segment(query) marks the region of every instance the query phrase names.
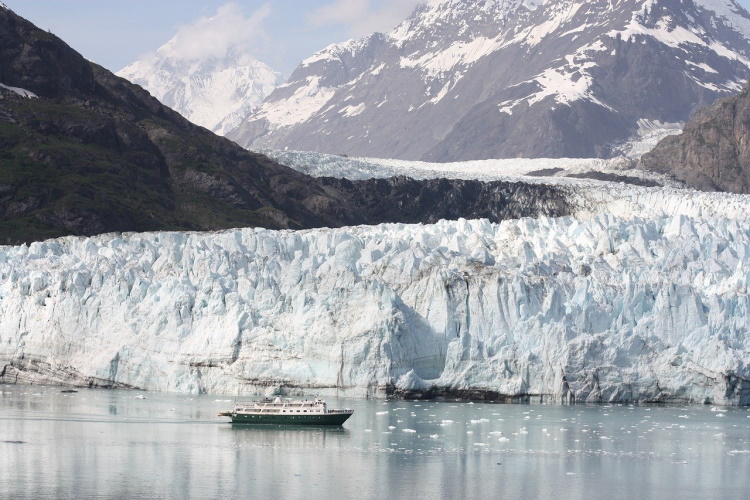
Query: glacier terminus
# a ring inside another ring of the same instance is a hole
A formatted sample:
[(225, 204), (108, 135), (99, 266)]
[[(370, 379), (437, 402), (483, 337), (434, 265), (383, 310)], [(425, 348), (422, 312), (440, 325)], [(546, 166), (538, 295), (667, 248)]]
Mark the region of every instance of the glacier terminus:
[(435, 397), (573, 402), (689, 402), (734, 405), (750, 405), (750, 341), (747, 335), (750, 310), (750, 229), (747, 223), (748, 203), (742, 196), (648, 188), (598, 189), (584, 184), (568, 187), (579, 214), (572, 217), (511, 220), (496, 224), (483, 220), (442, 221), (432, 225), (395, 224), (301, 231), (243, 229), (212, 233), (177, 233), (111, 234), (88, 238), (68, 237), (25, 245), (0, 247), (0, 382), (51, 383), (193, 393)]

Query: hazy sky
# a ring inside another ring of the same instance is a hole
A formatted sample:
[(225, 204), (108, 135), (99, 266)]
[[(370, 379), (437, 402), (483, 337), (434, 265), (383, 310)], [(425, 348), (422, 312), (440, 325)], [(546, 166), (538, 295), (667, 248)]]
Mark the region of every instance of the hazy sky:
[[(141, 0), (2, 0), (7, 6), (39, 27), (53, 32), (86, 57), (113, 71), (118, 70), (161, 46), (183, 29), (192, 27), (210, 31), (215, 43), (240, 42), (248, 46), (255, 57), (287, 75), (305, 58), (329, 44), (363, 36), (375, 31), (388, 31), (409, 15), (420, 0)], [(214, 22), (207, 22), (208, 18), (216, 17), (218, 12), (220, 18)]]
[[(229, 43), (237, 43), (249, 48), (253, 56), (286, 75), (290, 74), (302, 59), (332, 43), (360, 37), (375, 31), (387, 32), (406, 17), (421, 0), (114, 0), (3, 0), (9, 7), (41, 28), (52, 31), (85, 56), (111, 70), (116, 71), (163, 45), (178, 33), (202, 33), (212, 41), (211, 47), (222, 47)], [(207, 50), (207, 43), (196, 43), (194, 37), (182, 36), (175, 50), (198, 53)], [(750, 0), (739, 0), (743, 7), (750, 8)]]

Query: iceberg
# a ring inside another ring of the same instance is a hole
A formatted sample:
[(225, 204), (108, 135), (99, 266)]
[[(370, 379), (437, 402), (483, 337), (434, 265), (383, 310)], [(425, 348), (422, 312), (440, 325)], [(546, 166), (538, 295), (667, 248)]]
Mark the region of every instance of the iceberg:
[[(177, 233), (111, 234), (88, 238), (71, 237), (0, 249), (0, 383), (53, 383), (195, 393), (381, 396), (528, 399), (563, 402), (691, 402), (731, 405), (750, 405), (750, 227), (747, 223), (748, 202), (740, 197), (661, 193), (662, 208), (646, 219), (640, 215), (658, 195), (646, 189), (615, 196), (607, 205), (603, 188), (586, 198), (591, 202), (579, 217), (520, 219), (495, 224), (485, 220), (442, 221), (431, 225), (396, 224), (301, 231), (242, 229), (211, 233)], [(722, 216), (722, 201), (734, 210)], [(642, 208), (627, 213), (638, 199)]]

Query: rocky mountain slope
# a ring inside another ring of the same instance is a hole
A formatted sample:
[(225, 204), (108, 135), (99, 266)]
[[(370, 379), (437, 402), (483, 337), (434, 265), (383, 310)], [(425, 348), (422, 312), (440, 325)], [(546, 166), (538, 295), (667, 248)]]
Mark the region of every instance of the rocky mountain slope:
[(711, 106), (703, 109), (685, 127), (682, 134), (665, 138), (651, 151), (643, 156), (639, 164), (644, 170), (668, 174), (696, 189), (749, 194), (750, 190), (750, 85), (738, 95), (720, 100)]
[[(88, 235), (116, 231), (176, 230), (211, 230), (235, 227), (302, 228), (397, 221), (406, 216), (412, 222), (433, 220), (436, 214), (453, 219), (470, 214), (489, 216), (503, 214), (565, 214), (565, 201), (550, 188), (509, 183), (482, 185), (478, 182), (442, 182), (366, 181), (385, 194), (378, 200), (368, 199), (364, 209), (362, 195), (371, 191), (360, 185), (335, 181), (325, 183), (250, 152), (191, 123), (149, 95), (145, 90), (91, 63), (53, 35), (39, 29), (6, 8), (0, 7), (0, 211), (0, 244), (33, 241), (63, 235)], [(409, 213), (399, 212), (399, 200), (409, 199)], [(411, 195), (421, 194), (418, 206), (411, 202)], [(451, 210), (432, 210), (437, 206), (448, 206)]]
[(224, 57), (208, 57), (202, 60), (174, 56), (170, 47), (172, 40), (149, 57), (131, 64), (116, 74), (143, 87), (163, 103), (194, 123), (202, 126), (220, 135), (224, 135), (235, 128), (283, 81), (283, 77), (265, 64), (250, 57), (234, 47), (230, 47)]
[(374, 157), (444, 161), (523, 157), (605, 157), (621, 150), (622, 143), (687, 120), (695, 109), (740, 90), (750, 75), (750, 15), (732, 0), (621, 0), (603, 1), (563, 0), (547, 1), (525, 0), (440, 0), (423, 6), (393, 31), (329, 47), (302, 62), (285, 85), (276, 89), (250, 118), (227, 136), (249, 148), (289, 149)]

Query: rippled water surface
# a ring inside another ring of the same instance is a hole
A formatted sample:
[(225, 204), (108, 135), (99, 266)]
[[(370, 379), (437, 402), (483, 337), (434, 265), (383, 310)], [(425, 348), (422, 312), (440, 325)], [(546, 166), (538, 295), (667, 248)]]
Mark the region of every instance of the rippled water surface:
[(0, 498), (231, 498), (471, 498), (750, 498), (750, 409), (701, 406), (579, 406), (507, 405), (435, 402), (328, 400), (330, 407), (354, 407), (355, 415), (340, 428), (293, 428), (231, 425), (215, 414), (232, 406), (232, 398), (98, 390), (63, 393), (56, 387), (0, 386)]

